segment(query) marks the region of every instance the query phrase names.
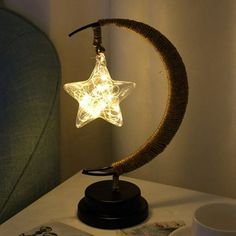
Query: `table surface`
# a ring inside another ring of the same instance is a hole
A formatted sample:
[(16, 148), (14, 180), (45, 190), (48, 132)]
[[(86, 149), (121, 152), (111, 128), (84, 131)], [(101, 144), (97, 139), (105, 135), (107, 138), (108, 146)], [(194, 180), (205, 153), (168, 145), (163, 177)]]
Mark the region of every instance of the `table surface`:
[[(104, 230), (91, 227), (86, 225), (78, 220), (76, 216), (76, 211), (78, 202), (84, 195), (85, 188), (90, 184), (106, 178), (88, 176), (84, 175), (80, 172), (75, 175), (51, 191), (4, 223), (0, 227), (0, 235), (9, 236), (16, 236), (37, 226), (48, 222), (54, 220), (67, 224), (94, 235), (107, 236), (117, 235), (117, 230)], [(172, 186), (126, 177), (121, 177), (122, 180), (129, 181), (139, 186), (142, 192), (142, 196), (149, 202), (150, 213), (148, 219), (143, 224), (159, 221), (184, 220), (186, 224), (191, 224), (193, 213), (199, 206), (207, 203), (218, 202), (236, 203), (236, 199), (232, 199), (208, 194)]]

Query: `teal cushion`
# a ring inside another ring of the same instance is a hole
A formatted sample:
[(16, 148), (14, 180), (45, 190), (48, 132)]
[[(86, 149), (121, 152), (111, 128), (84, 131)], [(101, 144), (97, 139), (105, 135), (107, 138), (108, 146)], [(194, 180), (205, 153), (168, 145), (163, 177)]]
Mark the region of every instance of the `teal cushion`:
[(0, 222), (2, 222), (22, 209), (55, 186), (59, 180), (59, 159), (58, 144), (59, 128), (58, 99), (60, 79), (60, 64), (55, 49), (44, 33), (23, 18), (5, 9), (0, 8)]

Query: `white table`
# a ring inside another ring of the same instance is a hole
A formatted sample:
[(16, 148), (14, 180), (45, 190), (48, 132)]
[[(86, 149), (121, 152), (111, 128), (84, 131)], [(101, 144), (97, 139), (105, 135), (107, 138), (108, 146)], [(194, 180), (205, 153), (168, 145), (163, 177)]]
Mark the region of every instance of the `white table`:
[[(52, 220), (56, 220), (62, 222), (98, 236), (109, 236), (116, 235), (116, 230), (107, 230), (97, 229), (86, 225), (79, 221), (76, 216), (77, 204), (79, 200), (83, 197), (85, 188), (90, 184), (105, 178), (88, 176), (82, 175), (80, 172), (63, 183), (50, 192), (45, 195), (13, 217), (0, 226), (0, 236), (18, 236), (20, 233), (25, 232), (34, 227)], [(184, 220), (187, 224), (191, 224), (191, 220), (194, 210), (201, 205), (211, 202), (221, 202), (236, 203), (236, 200), (208, 194), (171, 186), (132, 178), (121, 177), (121, 179), (129, 181), (139, 186), (142, 192), (142, 196), (148, 201), (150, 209), (150, 216), (144, 223), (159, 221), (180, 220)]]

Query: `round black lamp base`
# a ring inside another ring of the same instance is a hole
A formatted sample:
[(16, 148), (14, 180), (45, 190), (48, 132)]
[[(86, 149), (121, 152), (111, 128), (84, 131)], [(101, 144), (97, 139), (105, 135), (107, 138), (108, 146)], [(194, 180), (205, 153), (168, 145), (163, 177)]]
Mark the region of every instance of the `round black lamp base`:
[(119, 192), (112, 191), (112, 180), (107, 180), (94, 183), (87, 187), (85, 193), (85, 197), (79, 202), (78, 207), (78, 218), (83, 222), (87, 224), (98, 228), (109, 229), (117, 229), (121, 228), (130, 227), (142, 222), (147, 218), (148, 214), (148, 206), (147, 202), (141, 195), (140, 189), (135, 185), (129, 182), (125, 181), (119, 181)]

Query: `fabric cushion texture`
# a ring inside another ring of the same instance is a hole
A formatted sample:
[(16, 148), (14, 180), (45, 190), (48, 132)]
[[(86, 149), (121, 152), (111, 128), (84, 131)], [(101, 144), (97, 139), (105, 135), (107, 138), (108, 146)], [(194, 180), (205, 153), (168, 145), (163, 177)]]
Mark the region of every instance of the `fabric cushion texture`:
[(58, 184), (59, 180), (59, 153), (58, 149), (59, 129), (59, 104), (58, 99), (60, 80), (61, 76), (60, 71), (60, 65), (56, 50), (45, 34), (32, 24), (20, 16), (4, 8), (0, 8), (0, 224), (21, 210)]

